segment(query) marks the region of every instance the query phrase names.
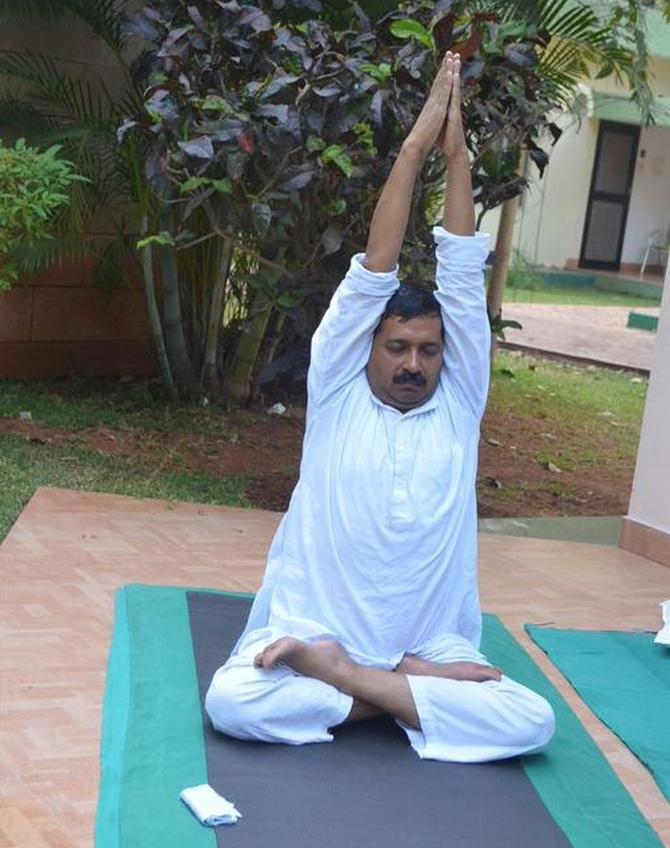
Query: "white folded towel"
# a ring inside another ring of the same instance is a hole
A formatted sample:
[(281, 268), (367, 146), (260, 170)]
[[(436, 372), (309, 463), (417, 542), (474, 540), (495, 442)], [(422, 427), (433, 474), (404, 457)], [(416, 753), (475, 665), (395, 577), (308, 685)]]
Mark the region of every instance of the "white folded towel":
[(234, 805), (216, 792), (208, 783), (184, 789), (179, 796), (186, 803), (201, 823), (210, 826), (225, 824), (233, 824), (237, 822), (241, 815)]
[(658, 633), (655, 638), (655, 642), (659, 644), (665, 645), (670, 647), (670, 600), (667, 600), (661, 603), (662, 615), (664, 626)]

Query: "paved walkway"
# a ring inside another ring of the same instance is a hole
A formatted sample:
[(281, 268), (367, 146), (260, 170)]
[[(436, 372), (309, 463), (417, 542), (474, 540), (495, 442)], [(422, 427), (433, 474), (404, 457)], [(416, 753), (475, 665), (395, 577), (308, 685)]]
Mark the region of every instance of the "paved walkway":
[[(626, 327), (630, 308), (611, 306), (607, 307), (513, 303), (505, 303), (503, 307), (503, 318), (516, 320), (523, 326), (522, 330), (509, 329), (505, 331), (506, 341), (519, 348), (528, 348), (647, 372), (651, 370), (656, 333)], [(652, 307), (636, 307), (634, 311), (658, 316), (661, 309)]]

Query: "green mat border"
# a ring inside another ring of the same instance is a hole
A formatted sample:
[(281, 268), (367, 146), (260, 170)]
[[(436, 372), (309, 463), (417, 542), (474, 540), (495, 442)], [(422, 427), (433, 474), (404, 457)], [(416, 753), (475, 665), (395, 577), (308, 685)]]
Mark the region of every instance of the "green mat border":
[[(215, 831), (198, 824), (188, 809), (177, 799), (185, 787), (208, 782), (201, 711), (195, 667), (186, 592), (198, 590), (157, 586), (129, 585), (116, 590), (115, 619), (109, 655), (101, 732), (100, 773), (100, 791), (95, 830), (95, 848), (138, 848), (155, 844), (157, 820), (165, 823), (167, 798), (174, 798), (175, 804), (167, 807), (174, 844), (191, 848), (216, 848)], [(146, 766), (158, 751), (163, 769), (154, 772)], [(156, 730), (167, 724), (175, 730), (159, 736)], [(253, 598), (249, 594), (221, 592), (232, 597)]]
[(479, 518), (478, 523), (478, 532), (485, 534), (496, 534), (509, 536), (613, 546), (617, 546), (622, 518), (615, 516), (581, 516), (561, 517), (537, 516), (535, 517), (498, 518)]
[(503, 667), (506, 674), (546, 698), (552, 705), (556, 718), (556, 732), (552, 741), (542, 754), (523, 758), (523, 767), (552, 816), (575, 847), (582, 848), (644, 848), (662, 845), (658, 836), (643, 816), (607, 760), (568, 704), (526, 651), (507, 630), (497, 617), (485, 615), (484, 651), (490, 661)]
[[(248, 594), (212, 590), (130, 585), (117, 590), (115, 623), (109, 658), (101, 737), (101, 785), (96, 827), (96, 848), (136, 848), (156, 842), (155, 821), (168, 822), (175, 846), (194, 848), (216, 848), (215, 832), (200, 825), (177, 797), (184, 787), (207, 781), (203, 731), (186, 598), (186, 591), (202, 591), (250, 599)], [(507, 674), (547, 698), (556, 712), (557, 733), (545, 752), (524, 758), (523, 768), (550, 813), (575, 848), (660, 848), (661, 842), (568, 704), (531, 658), (496, 616), (485, 614), (483, 650), (494, 664), (501, 665)], [(168, 715), (175, 732), (165, 735), (161, 721), (153, 721), (154, 715)], [(164, 768), (153, 772), (145, 765), (159, 750)], [(174, 806), (164, 803), (174, 797)]]
[[(634, 711), (621, 717), (617, 701), (612, 709), (611, 694), (611, 668), (625, 675), (626, 660), (635, 659), (636, 683), (641, 693), (647, 692), (656, 685), (670, 687), (670, 649), (654, 643), (654, 633), (634, 631), (600, 630), (587, 630), (571, 628), (557, 628), (528, 624), (523, 627), (530, 637), (546, 655), (591, 711), (609, 728), (649, 771), (661, 791), (670, 802), (670, 764), (663, 771), (659, 766), (670, 761), (670, 701), (663, 712), (664, 696), (644, 698), (630, 708)], [(603, 638), (607, 639), (611, 650), (615, 652), (606, 663), (600, 663), (602, 678), (596, 675), (587, 679), (584, 670), (571, 664), (576, 652), (589, 654), (603, 650)], [(651, 739), (647, 741), (639, 736), (640, 724), (651, 728)], [(629, 723), (631, 714), (635, 719), (632, 728)], [(665, 681), (661, 672), (665, 672)]]

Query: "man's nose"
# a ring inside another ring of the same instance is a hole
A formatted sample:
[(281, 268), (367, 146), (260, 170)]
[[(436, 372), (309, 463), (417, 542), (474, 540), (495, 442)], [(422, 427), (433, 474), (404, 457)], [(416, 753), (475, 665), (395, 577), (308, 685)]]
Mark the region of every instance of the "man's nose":
[(405, 366), (406, 370), (412, 373), (419, 373), (422, 369), (418, 350), (412, 348), (408, 350), (405, 362)]

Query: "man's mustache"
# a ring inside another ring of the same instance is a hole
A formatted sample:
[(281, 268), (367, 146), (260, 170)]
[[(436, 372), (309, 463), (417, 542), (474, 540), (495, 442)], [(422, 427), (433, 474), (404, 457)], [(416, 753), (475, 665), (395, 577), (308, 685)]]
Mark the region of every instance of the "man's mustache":
[(426, 385), (426, 379), (419, 372), (404, 372), (393, 378), (393, 383), (401, 385), (404, 384), (411, 384), (417, 386), (422, 386)]

